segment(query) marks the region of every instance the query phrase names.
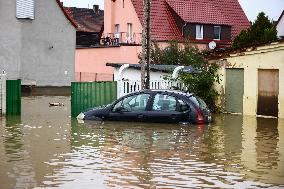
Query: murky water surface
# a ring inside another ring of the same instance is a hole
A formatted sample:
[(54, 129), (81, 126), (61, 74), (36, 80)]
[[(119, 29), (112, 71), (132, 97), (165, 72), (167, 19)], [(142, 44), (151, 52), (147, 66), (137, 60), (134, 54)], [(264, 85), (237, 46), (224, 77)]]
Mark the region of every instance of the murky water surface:
[[(145, 188), (284, 188), (284, 120), (266, 119), (230, 115), (216, 116), (213, 124), (201, 126), (191, 125), (175, 125), (108, 122), (103, 123), (91, 122), (80, 124), (70, 118), (70, 97), (23, 97), (21, 117), (0, 118), (0, 189), (21, 188)], [(48, 102), (63, 102), (66, 106), (54, 107), (49, 107)]]

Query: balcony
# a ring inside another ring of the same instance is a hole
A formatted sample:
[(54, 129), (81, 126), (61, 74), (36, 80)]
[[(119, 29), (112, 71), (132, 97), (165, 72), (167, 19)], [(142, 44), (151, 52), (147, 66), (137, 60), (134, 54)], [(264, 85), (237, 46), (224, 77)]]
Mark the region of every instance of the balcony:
[(134, 33), (131, 35), (125, 32), (122, 32), (118, 33), (111, 33), (103, 34), (100, 40), (99, 45), (102, 46), (122, 46), (120, 45), (130, 46), (141, 45), (142, 33)]

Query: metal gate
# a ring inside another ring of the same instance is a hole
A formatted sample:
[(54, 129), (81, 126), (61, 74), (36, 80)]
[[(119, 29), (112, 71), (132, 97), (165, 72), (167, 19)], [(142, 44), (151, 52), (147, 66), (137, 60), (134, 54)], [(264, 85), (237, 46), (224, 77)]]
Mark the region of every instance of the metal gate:
[(258, 95), (257, 114), (260, 115), (271, 116), (278, 117), (278, 105), (279, 85), (279, 70), (275, 69), (259, 69), (258, 72)]
[(21, 80), (6, 80), (6, 114), (9, 115), (20, 115), (21, 113)]
[(71, 85), (71, 113), (72, 117), (76, 117), (79, 113), (93, 107), (102, 105), (106, 105), (112, 102), (117, 99), (117, 82), (72, 82)]
[(226, 75), (225, 94), (225, 111), (231, 113), (243, 113), (243, 104), (244, 84), (244, 70), (242, 69), (236, 69), (234, 69), (230, 68), (226, 69)]

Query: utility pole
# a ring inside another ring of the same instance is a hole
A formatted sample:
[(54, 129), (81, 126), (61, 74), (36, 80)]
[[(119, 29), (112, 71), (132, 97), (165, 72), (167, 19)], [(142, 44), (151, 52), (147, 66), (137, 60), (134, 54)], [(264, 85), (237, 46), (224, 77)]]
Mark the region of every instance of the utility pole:
[[(141, 88), (144, 89), (149, 89), (150, 87), (150, 65), (149, 67), (150, 61), (150, 43), (151, 45), (150, 38), (150, 1), (152, 0), (143, 0), (144, 3), (143, 8), (143, 22), (142, 41), (142, 57), (141, 76)], [(147, 76), (145, 72), (145, 71), (147, 70)]]

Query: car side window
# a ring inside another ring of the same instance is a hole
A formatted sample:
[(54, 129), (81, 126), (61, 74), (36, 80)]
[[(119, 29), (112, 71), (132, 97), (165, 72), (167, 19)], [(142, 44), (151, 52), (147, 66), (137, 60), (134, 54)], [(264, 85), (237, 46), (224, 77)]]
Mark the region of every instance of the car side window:
[(140, 111), (144, 111), (146, 108), (150, 95), (151, 94), (138, 94), (140, 95), (135, 95), (127, 97), (118, 102), (114, 107), (112, 111), (113, 112), (123, 112)]
[(179, 111), (182, 112), (190, 111), (190, 108), (189, 107), (183, 100), (179, 99), (178, 98)]
[(154, 98), (154, 100), (152, 110), (155, 111), (175, 111), (177, 106), (176, 98), (173, 96), (162, 94), (156, 94)]

